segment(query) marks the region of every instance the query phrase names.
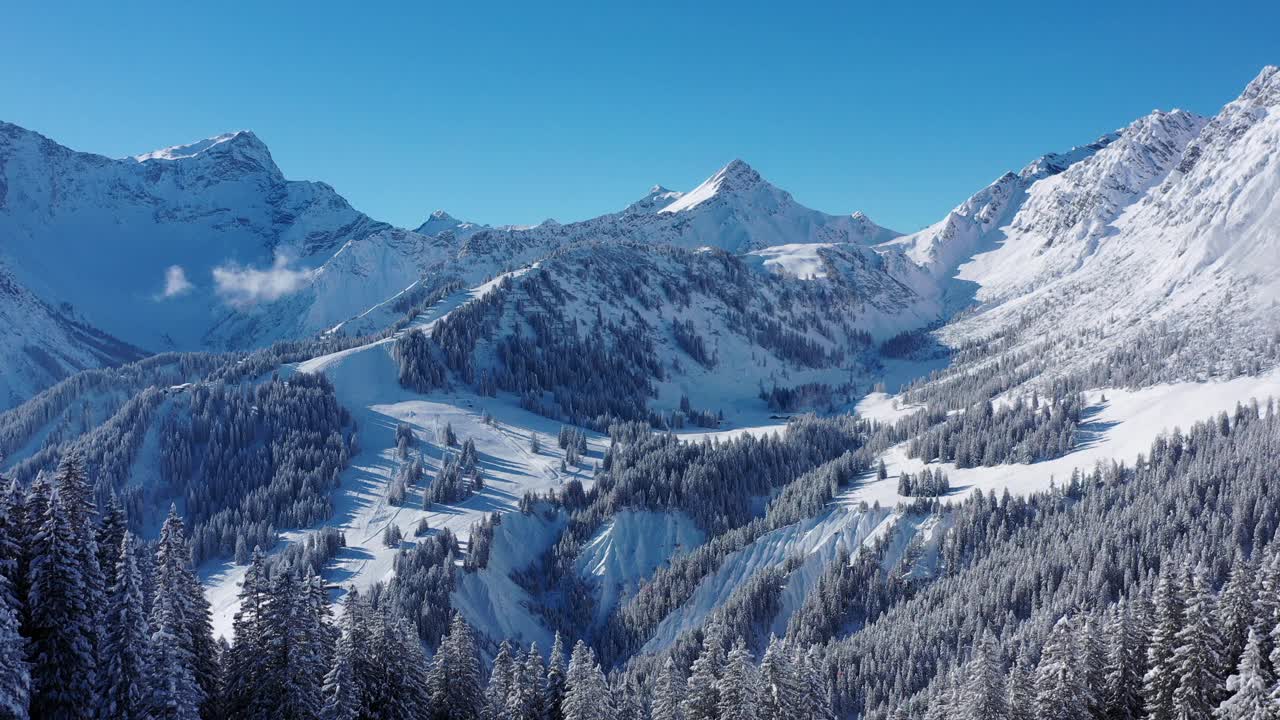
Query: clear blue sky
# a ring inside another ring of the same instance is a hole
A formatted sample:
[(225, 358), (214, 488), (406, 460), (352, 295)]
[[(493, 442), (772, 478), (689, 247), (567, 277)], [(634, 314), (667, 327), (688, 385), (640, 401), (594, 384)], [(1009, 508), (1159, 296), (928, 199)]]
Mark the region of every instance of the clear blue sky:
[(35, 3), (7, 3), (0, 31), (0, 116), (80, 150), (124, 156), (246, 127), (259, 133), (290, 178), (325, 180), (371, 216), (412, 227), (434, 209), (493, 224), (578, 219), (620, 208), (656, 183), (687, 190), (736, 156), (810, 206), (831, 212), (862, 210), (886, 226), (908, 231), (934, 221), (973, 190), (1042, 153), (1086, 142), (1159, 106), (1211, 113), (1235, 96), (1264, 64), (1280, 62), (1280, 2), (1144, 3), (1084, 0), (1068, 3), (765, 3), (563, 2), (541, 3), (224, 3)]

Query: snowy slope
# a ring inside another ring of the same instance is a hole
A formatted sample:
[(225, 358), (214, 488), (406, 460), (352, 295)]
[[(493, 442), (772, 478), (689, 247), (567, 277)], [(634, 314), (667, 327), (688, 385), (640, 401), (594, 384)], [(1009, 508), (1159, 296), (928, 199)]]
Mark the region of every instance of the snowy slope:
[(998, 250), (981, 255), (965, 265), (958, 277), (980, 284), (979, 299), (989, 300), (1032, 289), (1078, 268), (1111, 230), (1110, 225), (1122, 211), (1163, 180), (1174, 169), (1186, 147), (1208, 122), (1206, 118), (1178, 110), (1169, 112), (1155, 111), (1121, 130), (1119, 138), (1095, 154), (1070, 166), (1067, 170), (1034, 183), (1027, 192), (1027, 199), (1003, 231), (1005, 237)]
[(0, 411), (15, 406), (42, 389), (79, 370), (128, 362), (143, 357), (143, 352), (95, 328), (66, 315), (37, 297), (13, 278), (0, 262)]
[(1008, 172), (964, 201), (939, 222), (915, 233), (887, 241), (884, 246), (900, 248), (912, 261), (929, 270), (939, 281), (950, 278), (958, 266), (977, 252), (991, 246), (1000, 239), (1002, 226), (1010, 220), (1026, 200), (1028, 189), (1036, 182), (1059, 173), (1111, 144), (1119, 135), (1113, 132), (1093, 142), (1061, 154), (1051, 153), (1038, 158), (1016, 173)]
[[(1120, 141), (1072, 170), (1031, 189), (1035, 197), (1005, 230), (1004, 243), (962, 265), (957, 277), (977, 285), (982, 311), (953, 325), (946, 334), (954, 338), (982, 336), (1002, 327), (1020, 327), (1026, 342), (1088, 332), (1096, 352), (1118, 346), (1159, 322), (1200, 339), (1202, 355), (1220, 354), (1219, 364), (1232, 362), (1231, 350), (1269, 334), (1277, 325), (1272, 307), (1280, 291), (1280, 153), (1280, 71), (1269, 66), (1240, 95), (1207, 123), (1182, 113), (1155, 114), (1133, 125), (1133, 142)], [(1094, 198), (1084, 212), (1062, 199), (1074, 196)], [(1047, 247), (1046, 228), (1058, 228)], [(1240, 350), (1234, 360), (1250, 357)]]
[[(329, 524), (344, 530), (348, 544), (332, 565), (330, 576), (346, 586), (361, 588), (390, 577), (397, 548), (384, 547), (381, 535), (392, 522), (410, 539), (420, 519), (425, 518), (432, 528), (449, 528), (465, 543), (472, 525), (492, 512), (511, 512), (526, 492), (553, 489), (572, 476), (590, 484), (590, 473), (580, 467), (560, 471), (561, 452), (554, 442), (559, 424), (513, 407), (513, 403), (465, 393), (422, 395), (401, 387), (390, 351), (394, 338), (311, 359), (288, 369), (296, 373), (323, 373), (333, 382), (339, 401), (351, 411), (359, 431), (360, 452), (341, 476), (342, 486), (335, 498), (335, 516)], [(499, 637), (518, 634), (543, 642), (545, 630), (527, 613), (512, 616), (522, 592), (506, 575), (535, 557), (539, 542), (553, 542), (558, 524), (529, 521), (505, 527), (498, 537), (519, 531), (520, 539), (496, 544), (494, 567), (463, 580), (457, 590), (456, 605), (472, 622)], [(392, 476), (401, 462), (396, 455), (395, 427), (400, 423), (410, 424), (420, 441), (428, 476), (433, 476), (442, 459), (437, 442), (446, 424), (451, 424), (460, 439), (470, 438), (475, 441), (485, 482), (485, 490), (458, 504), (423, 510), (420, 491), (399, 507), (388, 503), (387, 492)], [(205, 570), (217, 633), (227, 633), (236, 607), (237, 582), (243, 577), (244, 567), (228, 563)], [(458, 307), (495, 289), (497, 280), (448, 298), (419, 319), (413, 328), (426, 330)], [(530, 433), (541, 435), (542, 452), (530, 452)], [(598, 438), (588, 439), (597, 461), (603, 451)], [(486, 410), (496, 419), (491, 425), (483, 421)], [(496, 628), (485, 619), (502, 618)], [(297, 532), (289, 538), (295, 541), (305, 536)]]

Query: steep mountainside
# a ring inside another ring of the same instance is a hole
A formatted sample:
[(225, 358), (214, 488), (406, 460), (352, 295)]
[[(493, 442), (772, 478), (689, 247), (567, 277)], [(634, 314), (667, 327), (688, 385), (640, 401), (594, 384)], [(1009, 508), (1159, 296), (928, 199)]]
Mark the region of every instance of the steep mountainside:
[[(1278, 296), (1276, 260), (1280, 255), (1276, 190), (1280, 185), (1280, 162), (1274, 149), (1280, 141), (1280, 75), (1274, 67), (1265, 69), (1240, 96), (1209, 121), (1182, 112), (1155, 113), (1134, 123), (1112, 144), (1066, 172), (1033, 185), (1021, 210), (1002, 228), (999, 244), (960, 266), (957, 279), (976, 285), (980, 311), (948, 329), (952, 338), (974, 338), (1016, 328), (1020, 347), (1047, 341), (1063, 348), (1063, 366), (1096, 359), (1096, 353), (1116, 350), (1154, 332), (1173, 338), (1180, 351), (1157, 360), (1182, 376), (1239, 372), (1243, 366), (1269, 362), (1277, 323), (1270, 309)], [(1088, 336), (1094, 358), (1071, 352), (1061, 341)]]
[(144, 355), (142, 351), (67, 315), (38, 298), (14, 279), (0, 262), (0, 348), (5, 348), (0, 354), (0, 408), (14, 406), (36, 394), (40, 390), (75, 372), (105, 365), (114, 365), (138, 359)]

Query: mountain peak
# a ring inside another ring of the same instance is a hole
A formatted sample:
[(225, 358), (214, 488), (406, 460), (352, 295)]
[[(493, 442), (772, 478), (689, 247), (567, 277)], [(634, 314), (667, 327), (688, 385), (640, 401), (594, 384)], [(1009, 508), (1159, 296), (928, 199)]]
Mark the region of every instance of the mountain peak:
[(721, 188), (730, 191), (745, 189), (763, 181), (763, 179), (757, 171), (744, 161), (740, 159), (734, 159), (717, 173), (717, 177), (722, 178)]
[(168, 147), (132, 157), (139, 163), (155, 161), (171, 162), (201, 160), (229, 161), (246, 171), (260, 170), (275, 174), (280, 174), (279, 168), (275, 165), (268, 147), (250, 130), (239, 130), (204, 139), (193, 143)]
[(718, 196), (747, 192), (767, 184), (758, 172), (741, 159), (734, 159), (700, 185), (660, 211), (664, 213), (673, 213), (690, 209)]

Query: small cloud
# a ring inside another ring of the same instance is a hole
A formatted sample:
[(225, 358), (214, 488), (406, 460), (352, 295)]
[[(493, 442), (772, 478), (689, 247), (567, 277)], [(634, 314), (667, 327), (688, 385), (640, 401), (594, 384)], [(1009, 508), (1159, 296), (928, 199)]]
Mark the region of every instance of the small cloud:
[(184, 269), (179, 265), (172, 265), (165, 270), (165, 283), (163, 292), (160, 298), (165, 299), (175, 297), (186, 293), (193, 289), (193, 285), (187, 278)]
[(218, 294), (231, 305), (241, 307), (264, 301), (272, 301), (301, 289), (312, 281), (317, 271), (309, 269), (293, 269), (289, 267), (289, 258), (278, 255), (270, 269), (260, 269), (242, 265), (233, 262), (214, 268), (212, 272)]

